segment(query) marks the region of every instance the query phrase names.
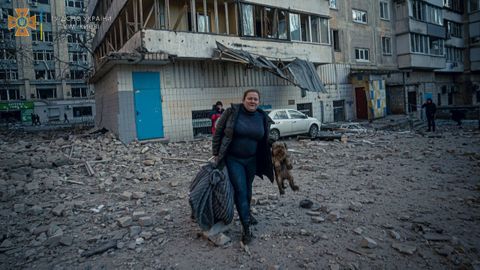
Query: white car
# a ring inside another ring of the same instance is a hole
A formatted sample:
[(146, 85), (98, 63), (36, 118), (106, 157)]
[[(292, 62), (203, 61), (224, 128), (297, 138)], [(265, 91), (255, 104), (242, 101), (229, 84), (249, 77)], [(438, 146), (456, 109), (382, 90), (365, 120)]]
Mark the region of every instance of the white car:
[(316, 137), (317, 136), (321, 126), (321, 122), (315, 118), (310, 117), (298, 111), (291, 109), (276, 109), (268, 112), (269, 116), (275, 123), (271, 125), (270, 132), (270, 136), (273, 140), (277, 140), (281, 137), (293, 135), (303, 134), (307, 134), (312, 137)]

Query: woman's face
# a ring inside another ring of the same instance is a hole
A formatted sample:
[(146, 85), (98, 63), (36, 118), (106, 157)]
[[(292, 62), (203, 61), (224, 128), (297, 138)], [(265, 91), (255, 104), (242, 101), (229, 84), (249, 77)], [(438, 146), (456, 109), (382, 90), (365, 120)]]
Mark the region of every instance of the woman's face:
[(255, 92), (249, 92), (243, 101), (243, 105), (247, 111), (253, 112), (256, 111), (259, 104), (259, 95)]

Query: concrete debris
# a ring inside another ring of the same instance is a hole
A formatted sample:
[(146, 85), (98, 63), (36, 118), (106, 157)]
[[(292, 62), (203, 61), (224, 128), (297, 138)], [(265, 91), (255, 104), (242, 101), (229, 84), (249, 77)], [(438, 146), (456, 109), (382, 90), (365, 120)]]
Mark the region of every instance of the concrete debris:
[(369, 249), (376, 248), (378, 246), (377, 242), (372, 239), (368, 237), (363, 237), (360, 243), (360, 246), (363, 248), (371, 248)]
[(415, 246), (408, 245), (406, 244), (398, 243), (394, 242), (396, 243), (392, 243), (392, 248), (393, 248), (399, 252), (405, 254), (409, 255), (413, 255), (417, 249)]
[[(440, 138), (427, 138), (412, 131), (408, 133), (367, 128), (367, 132), (350, 132), (347, 142), (301, 139), (281, 138), (289, 146), (295, 180), (302, 188), (302, 192), (279, 197), (276, 185), (256, 178), (253, 184), (251, 211), (260, 224), (251, 227), (255, 239), (247, 245), (239, 243), (242, 228), (236, 212), (233, 223), (216, 225), (200, 239), (196, 237), (201, 230), (191, 217), (188, 196), (189, 185), (200, 168), (211, 156), (211, 137), (184, 142), (134, 142), (124, 145), (113, 134), (71, 130), (30, 133), (0, 130), (0, 269), (34, 268), (39, 269), (97, 268), (112, 269), (152, 266), (159, 269), (266, 269), (380, 269), (394, 265), (397, 269), (478, 269), (479, 218), (478, 173), (480, 166), (480, 133), (476, 130), (439, 124)], [(86, 170), (87, 161), (93, 172)]]

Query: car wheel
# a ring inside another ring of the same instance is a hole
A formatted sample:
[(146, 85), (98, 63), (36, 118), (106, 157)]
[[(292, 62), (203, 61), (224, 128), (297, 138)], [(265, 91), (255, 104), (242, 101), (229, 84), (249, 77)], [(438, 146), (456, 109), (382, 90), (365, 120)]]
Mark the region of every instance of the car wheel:
[(309, 130), (309, 133), (308, 133), (310, 137), (314, 138), (317, 137), (319, 130), (317, 125), (315, 124), (311, 126)]
[(280, 136), (280, 134), (279, 130), (275, 129), (271, 129), (273, 130), (270, 130), (270, 138), (274, 140), (275, 141), (279, 140)]

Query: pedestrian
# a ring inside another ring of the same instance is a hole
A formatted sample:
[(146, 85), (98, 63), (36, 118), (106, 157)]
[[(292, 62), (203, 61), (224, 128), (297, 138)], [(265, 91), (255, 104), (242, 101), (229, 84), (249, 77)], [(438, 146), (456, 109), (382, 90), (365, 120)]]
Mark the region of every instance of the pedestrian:
[(68, 117), (66, 113), (64, 113), (64, 123), (69, 123)]
[(32, 111), (31, 116), (31, 121), (33, 127), (36, 123), (36, 120), (35, 115)]
[(225, 110), (223, 109), (223, 105), (221, 101), (217, 101), (215, 105), (212, 107), (212, 111), (210, 117), (210, 118), (212, 122), (211, 131), (212, 131), (212, 135), (215, 134), (215, 128), (216, 122), (221, 116)]
[(40, 125), (39, 126), (41, 125), (40, 118), (38, 114), (35, 114), (36, 121), (36, 125)]
[(428, 98), (426, 102), (422, 106), (422, 108), (426, 108), (425, 109), (428, 125), (428, 132), (432, 131), (435, 132), (435, 122), (436, 110), (436, 106), (433, 102), (431, 98)]
[(255, 225), (258, 221), (251, 215), (250, 206), (252, 195), (252, 185), (255, 175), (261, 177), (266, 176), (273, 184), (273, 169), (271, 153), (271, 146), (269, 140), (269, 130), (270, 126), (273, 122), (267, 114), (258, 107), (260, 100), (260, 94), (258, 90), (254, 89), (250, 89), (244, 92), (241, 104), (234, 104), (223, 113), (217, 122), (215, 133), (212, 140), (212, 150), (217, 166), (221, 167), (226, 165), (228, 170), (229, 177), (234, 190), (234, 200), (236, 207), (242, 226), (242, 243), (247, 244), (251, 241), (253, 236), (250, 225)]

